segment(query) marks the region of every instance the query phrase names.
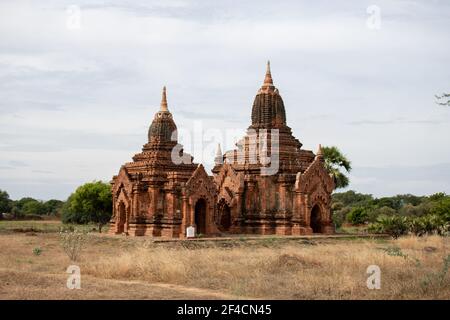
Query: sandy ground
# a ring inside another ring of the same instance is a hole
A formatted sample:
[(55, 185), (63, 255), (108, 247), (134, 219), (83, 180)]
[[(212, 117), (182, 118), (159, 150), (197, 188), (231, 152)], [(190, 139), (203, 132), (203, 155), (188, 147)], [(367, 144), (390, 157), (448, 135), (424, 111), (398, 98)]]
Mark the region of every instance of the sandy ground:
[[(241, 239), (220, 243), (192, 242), (188, 245), (177, 243), (155, 243), (151, 239), (101, 235), (95, 234), (91, 236), (78, 262), (72, 262), (62, 248), (59, 234), (55, 232), (16, 232), (1, 230), (0, 235), (0, 299), (259, 299), (450, 299), (450, 277), (444, 263), (445, 259), (450, 253), (450, 242), (448, 238), (432, 237), (391, 240), (372, 240), (364, 239), (342, 240), (335, 239), (321, 240), (284, 240), (280, 238), (268, 238), (246, 242)], [(366, 284), (366, 267), (371, 264), (378, 264), (383, 271), (382, 290), (368, 290)], [(74, 264), (79, 265), (81, 270), (81, 289), (68, 289), (65, 284), (69, 276), (66, 272), (67, 267)]]

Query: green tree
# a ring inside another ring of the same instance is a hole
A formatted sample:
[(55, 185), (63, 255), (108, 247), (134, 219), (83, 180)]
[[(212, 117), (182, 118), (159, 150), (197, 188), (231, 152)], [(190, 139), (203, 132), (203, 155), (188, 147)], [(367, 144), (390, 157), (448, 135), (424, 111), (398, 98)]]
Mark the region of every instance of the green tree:
[(446, 198), (448, 196), (443, 192), (439, 192), (434, 194), (433, 194), (429, 196), (429, 200), (434, 201), (439, 201)]
[(0, 214), (5, 213), (10, 213), (12, 209), (12, 201), (9, 196), (9, 194), (5, 191), (0, 190)]
[(402, 206), (402, 200), (396, 197), (383, 197), (381, 198), (375, 199), (373, 202), (375, 205), (381, 208), (382, 207), (387, 207), (391, 208), (395, 210), (399, 210)]
[(73, 223), (86, 223), (93, 222), (98, 224), (99, 232), (101, 232), (102, 226), (110, 220), (112, 213), (112, 202), (111, 189), (109, 184), (98, 181), (93, 181), (95, 182), (87, 183), (77, 188), (75, 192), (69, 197), (64, 206), (62, 212), (62, 219), (64, 223), (72, 222)]
[(349, 173), (352, 170), (351, 163), (340, 151), (336, 146), (332, 146), (330, 147), (323, 147), (322, 149), (325, 162), (325, 166), (328, 171), (333, 177), (337, 188), (346, 188), (349, 184), (349, 178), (343, 172)]
[(420, 205), (424, 200), (426, 198), (409, 194), (405, 194), (403, 195), (397, 195), (394, 197), (392, 198), (399, 200), (402, 206), (406, 204), (410, 204), (414, 206)]
[(358, 225), (363, 224), (368, 221), (368, 211), (366, 208), (360, 207), (354, 207), (347, 215), (347, 221), (348, 221), (354, 225)]
[(444, 221), (449, 222), (450, 222), (450, 197), (446, 197), (436, 203), (431, 210), (431, 214), (441, 217)]
[(366, 206), (370, 204), (373, 200), (373, 196), (369, 194), (366, 194), (358, 193), (352, 190), (347, 191), (339, 193), (333, 193), (332, 198), (333, 202), (339, 202), (343, 203), (344, 206)]
[(392, 216), (396, 214), (398, 212), (397, 211), (388, 206), (384, 206), (379, 208), (375, 207), (370, 209), (368, 209), (367, 216), (367, 221), (370, 222), (375, 222), (378, 218), (380, 216)]
[(411, 204), (406, 204), (398, 211), (400, 215), (405, 216), (417, 216), (415, 217), (421, 216), (428, 215), (433, 207), (434, 206), (433, 202), (427, 201), (425, 202), (415, 206)]
[(46, 210), (43, 202), (42, 201), (34, 200), (34, 199), (24, 203), (22, 207), (22, 212), (25, 216), (28, 215), (44, 215), (46, 214)]
[(39, 201), (33, 198), (29, 197), (25, 197), (13, 202), (13, 206), (12, 211), (14, 218), (22, 218), (26, 215), (35, 214), (43, 214), (41, 210), (42, 210), (40, 206)]
[(45, 210), (45, 214), (54, 216), (59, 214), (64, 203), (64, 202), (59, 200), (53, 199), (49, 200), (44, 203)]

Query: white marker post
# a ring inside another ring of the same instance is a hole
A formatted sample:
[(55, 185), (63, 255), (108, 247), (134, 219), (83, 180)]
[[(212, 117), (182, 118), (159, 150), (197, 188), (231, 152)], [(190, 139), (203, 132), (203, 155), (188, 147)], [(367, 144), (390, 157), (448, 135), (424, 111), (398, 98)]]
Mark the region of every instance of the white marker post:
[(195, 236), (195, 228), (194, 226), (190, 226), (186, 228), (186, 237), (189, 238), (194, 238)]

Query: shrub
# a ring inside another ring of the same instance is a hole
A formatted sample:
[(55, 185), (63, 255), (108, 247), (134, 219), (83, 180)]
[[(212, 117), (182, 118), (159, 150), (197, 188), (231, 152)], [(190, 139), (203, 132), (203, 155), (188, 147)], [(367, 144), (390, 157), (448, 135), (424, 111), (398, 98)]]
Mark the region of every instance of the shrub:
[(32, 215), (43, 215), (46, 213), (44, 204), (42, 201), (36, 200), (33, 199), (24, 203), (22, 207), (22, 211), (25, 216)]
[(448, 197), (440, 200), (436, 203), (435, 204), (431, 210), (431, 213), (440, 217), (446, 222), (450, 222), (450, 198)]
[(76, 261), (79, 259), (81, 252), (88, 240), (89, 236), (87, 233), (81, 232), (77, 230), (72, 232), (64, 231), (60, 232), (61, 244), (65, 252), (72, 261)]
[(332, 201), (331, 210), (334, 212), (338, 211), (344, 208), (344, 204), (342, 202), (338, 201), (334, 201), (333, 203)]
[(392, 216), (382, 216), (378, 217), (377, 221), (369, 226), (368, 231), (374, 233), (385, 233), (391, 235), (395, 239), (400, 236), (408, 233), (408, 219), (405, 217), (396, 215)]
[(372, 202), (378, 207), (389, 207), (395, 210), (397, 210), (401, 208), (402, 204), (402, 200), (396, 197), (384, 197), (382, 198), (376, 199)]
[(341, 209), (336, 211), (333, 211), (332, 216), (332, 220), (334, 224), (336, 229), (340, 228), (344, 222), (348, 213), (349, 213), (351, 209), (347, 207), (345, 207)]
[(430, 213), (431, 208), (433, 207), (433, 203), (431, 202), (425, 202), (415, 206), (411, 204), (407, 204), (402, 207), (399, 211), (400, 214), (404, 216), (424, 216)]
[(396, 214), (396, 211), (389, 207), (385, 206), (380, 208), (376, 208), (368, 209), (367, 212), (367, 221), (370, 222), (376, 222), (377, 218), (380, 216), (391, 216)]
[(417, 236), (421, 236), (425, 234), (425, 229), (423, 221), (424, 220), (420, 217), (416, 217), (409, 220), (409, 231), (415, 235)]
[(403, 205), (410, 204), (414, 206), (418, 206), (419, 205), (424, 201), (425, 197), (421, 196), (417, 196), (410, 194), (405, 194), (401, 195), (398, 195), (394, 197), (394, 198), (399, 200), (402, 206)]
[(446, 194), (442, 192), (439, 192), (429, 196), (429, 199), (432, 201), (439, 201), (444, 199), (448, 196)]
[(347, 215), (347, 221), (355, 225), (366, 223), (368, 220), (368, 213), (367, 209), (360, 207), (355, 207), (357, 208), (353, 208)]
[(37, 256), (41, 255), (42, 251), (43, 250), (39, 247), (35, 247), (33, 250), (33, 254)]
[(409, 231), (417, 236), (421, 236), (427, 234), (433, 234), (446, 235), (449, 230), (449, 225), (442, 217), (435, 215), (427, 215), (427, 216), (411, 218), (409, 221)]
[(395, 216), (396, 215), (390, 217), (381, 215), (377, 221), (369, 226), (369, 232), (376, 233), (386, 233), (391, 235), (395, 238), (408, 232), (418, 236), (429, 235), (433, 234), (446, 235), (450, 232), (450, 223), (447, 222), (439, 216), (435, 215), (429, 215), (418, 217), (409, 217)]

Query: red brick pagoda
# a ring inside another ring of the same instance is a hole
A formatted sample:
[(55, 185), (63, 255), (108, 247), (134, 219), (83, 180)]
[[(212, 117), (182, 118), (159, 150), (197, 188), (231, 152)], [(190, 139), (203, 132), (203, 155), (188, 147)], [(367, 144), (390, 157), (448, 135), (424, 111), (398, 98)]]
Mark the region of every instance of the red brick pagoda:
[(148, 141), (141, 152), (133, 157), (133, 162), (123, 165), (112, 181), (113, 199), (113, 214), (110, 231), (114, 234), (148, 235), (170, 237), (185, 237), (188, 227), (194, 227), (195, 233), (213, 236), (223, 234), (267, 234), (296, 235), (318, 233), (334, 233), (331, 217), (331, 194), (334, 188), (334, 181), (325, 168), (321, 146), (315, 156), (312, 151), (301, 149), (302, 145), (292, 134), (291, 128), (287, 126), (284, 104), (278, 89), (274, 87), (269, 62), (264, 81), (255, 98), (251, 114), (252, 124), (248, 127), (246, 136), (237, 143), (237, 149), (222, 154), (219, 147), (212, 176), (208, 176), (203, 166), (194, 164), (191, 156), (183, 152), (182, 146), (177, 143), (176, 126), (168, 109), (165, 87), (160, 110), (156, 114), (149, 130)]

